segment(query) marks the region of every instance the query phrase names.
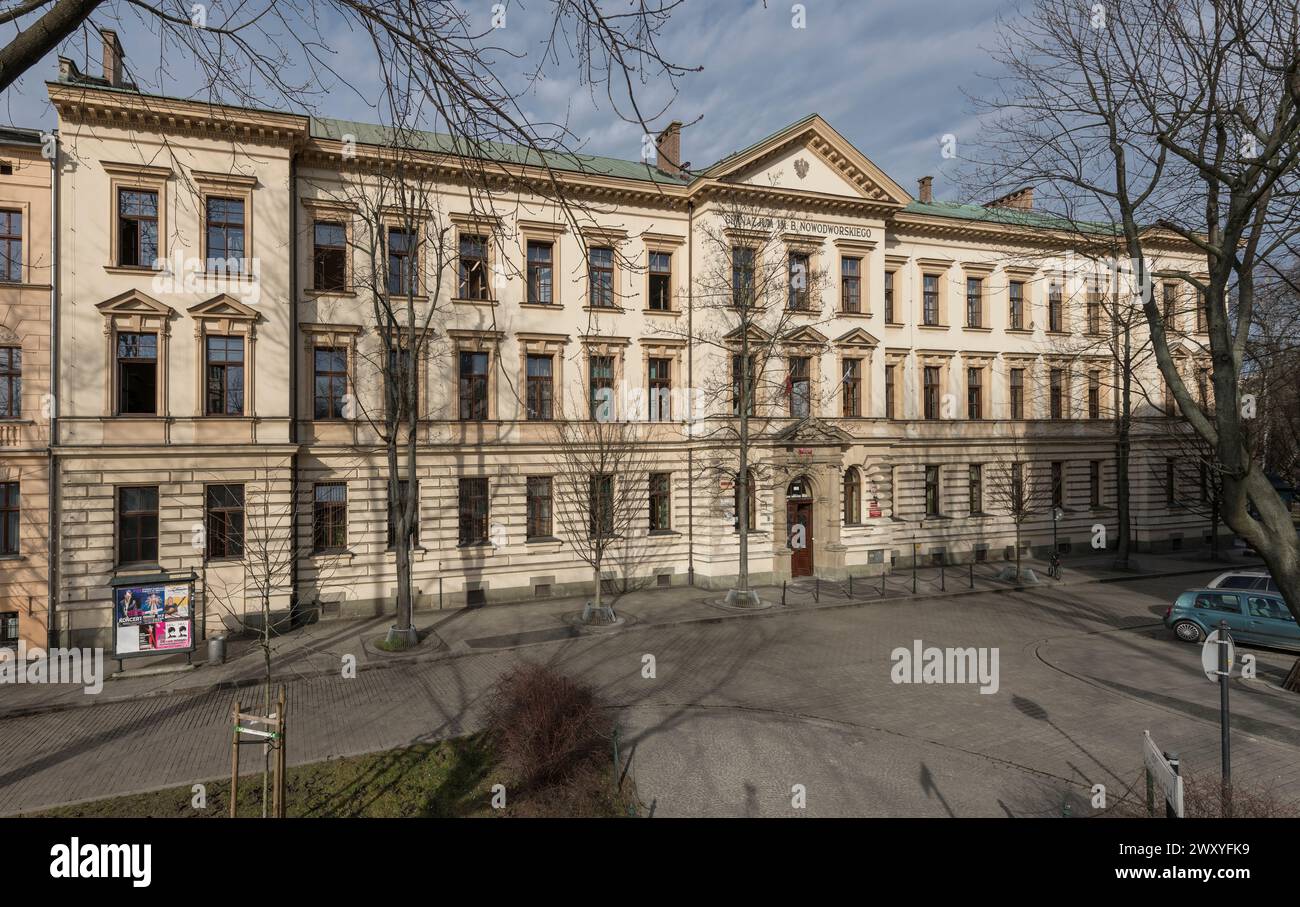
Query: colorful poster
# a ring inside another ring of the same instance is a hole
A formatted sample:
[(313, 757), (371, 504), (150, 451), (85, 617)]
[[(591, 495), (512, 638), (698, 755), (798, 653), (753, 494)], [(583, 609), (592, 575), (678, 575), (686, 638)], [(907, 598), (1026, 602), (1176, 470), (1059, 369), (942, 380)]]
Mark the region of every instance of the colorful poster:
[(192, 587), (190, 583), (167, 583), (158, 585), (123, 586), (114, 589), (114, 621), (115, 657), (192, 650), (193, 643)]

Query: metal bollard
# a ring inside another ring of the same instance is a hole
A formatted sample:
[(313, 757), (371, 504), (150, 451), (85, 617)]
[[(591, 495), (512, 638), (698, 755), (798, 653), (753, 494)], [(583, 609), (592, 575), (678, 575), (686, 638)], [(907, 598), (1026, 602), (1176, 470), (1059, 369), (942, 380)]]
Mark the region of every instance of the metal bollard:
[(225, 658), (225, 638), (222, 636), (208, 638), (208, 656), (207, 663), (210, 665), (219, 665), (224, 664)]

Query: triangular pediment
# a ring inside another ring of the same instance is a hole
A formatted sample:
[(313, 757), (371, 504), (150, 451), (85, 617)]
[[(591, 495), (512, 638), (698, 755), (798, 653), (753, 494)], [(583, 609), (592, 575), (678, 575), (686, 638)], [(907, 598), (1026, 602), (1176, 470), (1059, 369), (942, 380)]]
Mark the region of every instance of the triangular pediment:
[(96, 305), (97, 309), (105, 315), (126, 314), (141, 314), (170, 317), (175, 314), (175, 310), (163, 303), (137, 290), (131, 290)]
[(854, 436), (840, 428), (816, 418), (805, 418), (774, 433), (773, 439), (780, 442), (793, 443), (816, 443), (821, 442), (850, 443), (855, 440)]
[[(746, 331), (747, 339), (753, 342), (764, 344), (771, 340), (771, 335), (760, 327), (751, 323)], [(740, 325), (724, 335), (723, 339), (729, 343), (739, 343), (742, 336), (742, 331)]]
[(759, 188), (775, 188), (827, 195), (849, 196), (901, 208), (913, 200), (906, 191), (819, 116), (812, 115), (715, 164), (705, 172), (704, 177), (734, 184), (747, 184)]
[(796, 344), (808, 344), (823, 345), (828, 342), (828, 338), (812, 327), (805, 325), (791, 330), (782, 338), (785, 343)]
[(191, 317), (220, 318), (255, 321), (260, 317), (258, 312), (235, 298), (227, 294), (221, 294), (189, 308), (187, 312)]
[(861, 328), (854, 328), (834, 340), (837, 345), (846, 346), (877, 347), (879, 341), (873, 335)]

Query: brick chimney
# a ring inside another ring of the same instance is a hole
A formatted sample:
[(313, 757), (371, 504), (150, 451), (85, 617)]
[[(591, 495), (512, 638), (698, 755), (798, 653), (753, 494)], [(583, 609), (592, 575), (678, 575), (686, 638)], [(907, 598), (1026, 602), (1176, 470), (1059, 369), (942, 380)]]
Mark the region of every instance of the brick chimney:
[(918, 179), (919, 202), (928, 204), (933, 201), (932, 189), (933, 177), (928, 175)]
[(986, 208), (1006, 208), (1024, 211), (1033, 211), (1034, 188), (1030, 185), (1014, 191), (985, 204)]
[(108, 29), (100, 29), (103, 46), (103, 78), (110, 86), (119, 87), (123, 85), (123, 51), (115, 31)]
[(682, 123), (678, 121), (673, 121), (660, 133), (656, 140), (657, 169), (666, 174), (673, 176), (680, 176), (682, 172), (681, 165), (680, 139)]

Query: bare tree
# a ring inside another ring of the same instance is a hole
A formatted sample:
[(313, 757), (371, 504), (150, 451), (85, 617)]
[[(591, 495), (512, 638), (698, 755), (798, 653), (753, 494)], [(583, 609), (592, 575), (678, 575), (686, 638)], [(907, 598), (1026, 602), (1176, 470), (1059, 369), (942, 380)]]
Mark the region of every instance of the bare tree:
[(744, 203), (738, 195), (723, 199), (701, 224), (703, 255), (693, 289), (693, 301), (704, 327), (693, 334), (693, 341), (705, 349), (706, 365), (697, 381), (706, 409), (693, 414), (689, 429), (693, 438), (710, 443), (719, 455), (702, 466), (712, 487), (735, 489), (734, 519), (739, 541), (737, 580), (726, 600), (736, 604), (757, 604), (757, 594), (749, 587), (749, 534), (755, 522), (750, 509), (755, 487), (770, 467), (760, 459), (762, 450), (772, 446), (775, 431), (812, 416), (819, 400), (831, 399), (840, 386), (821, 387), (813, 366), (829, 344), (816, 328), (834, 318), (833, 309), (823, 307), (823, 291), (827, 284), (825, 269), (816, 267), (815, 254), (821, 240), (811, 240), (805, 245), (789, 241), (783, 215), (772, 210)]
[(991, 512), (1003, 514), (1011, 520), (1015, 535), (1015, 572), (1012, 579), (1019, 581), (1024, 577), (1021, 565), (1024, 526), (1030, 520), (1052, 509), (1053, 491), (1049, 483), (1038, 482), (1033, 474), (1032, 463), (1025, 461), (1021, 453), (1008, 453), (1008, 458), (991, 465), (984, 477), (985, 495)]
[(554, 474), (551, 494), (554, 523), (576, 557), (592, 568), (595, 612), (613, 614), (603, 604), (603, 588), (607, 565), (650, 523), (650, 473), (655, 463), (652, 450), (643, 438), (645, 423), (605, 419), (600, 409), (607, 401), (595, 400), (591, 419), (569, 418), (554, 422)]
[[(1158, 366), (1180, 411), (1213, 451), (1224, 482), (1224, 519), (1266, 560), (1293, 613), (1300, 616), (1300, 538), (1286, 506), (1255, 457), (1247, 425), (1254, 411), (1242, 394), (1242, 371), (1261, 286), (1287, 272), (1300, 228), (1297, 212), (1297, 163), (1300, 159), (1300, 11), (1295, 0), (1157, 0), (1117, 0), (1101, 8), (1087, 0), (1036, 0), (1025, 17), (1004, 25), (997, 60), (1006, 68), (988, 99), (990, 159), (1004, 183), (1033, 184), (1053, 193), (1061, 214), (1073, 221), (1104, 220), (1132, 269)], [(1195, 287), (1212, 357), (1213, 412), (1201, 408), (1177, 368), (1175, 348), (1152, 286), (1154, 273), (1164, 270)], [(1177, 265), (1177, 246), (1198, 252), (1195, 266)]]

